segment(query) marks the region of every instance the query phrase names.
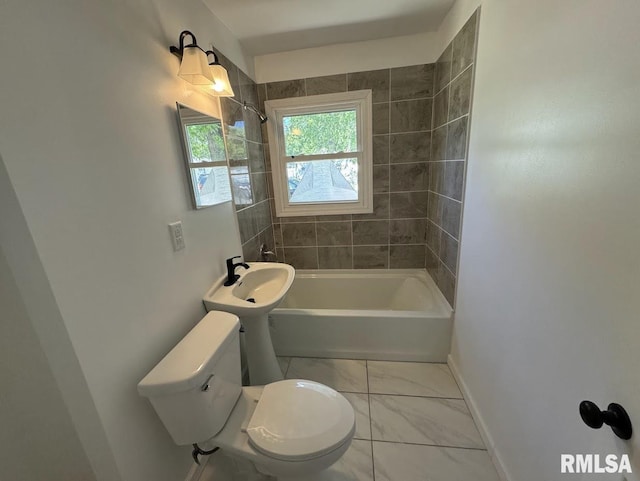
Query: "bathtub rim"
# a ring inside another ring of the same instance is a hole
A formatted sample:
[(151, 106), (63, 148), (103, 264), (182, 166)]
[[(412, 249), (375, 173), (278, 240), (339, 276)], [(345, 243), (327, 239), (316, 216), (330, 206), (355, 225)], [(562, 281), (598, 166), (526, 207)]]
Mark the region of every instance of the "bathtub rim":
[(297, 278), (329, 278), (333, 277), (348, 278), (375, 278), (379, 277), (394, 278), (402, 278), (413, 277), (419, 280), (431, 293), (437, 306), (433, 312), (429, 310), (406, 310), (376, 309), (372, 310), (362, 309), (315, 309), (276, 307), (270, 314), (289, 316), (297, 315), (334, 316), (352, 316), (387, 317), (391, 315), (408, 318), (435, 318), (452, 319), (454, 311), (426, 269), (415, 269), (296, 269), (294, 283)]

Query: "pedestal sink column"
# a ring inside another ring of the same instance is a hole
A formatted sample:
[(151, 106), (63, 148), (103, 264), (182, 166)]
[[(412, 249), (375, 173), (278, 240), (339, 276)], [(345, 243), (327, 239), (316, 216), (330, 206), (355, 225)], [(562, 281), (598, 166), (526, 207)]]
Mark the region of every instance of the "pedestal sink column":
[(284, 379), (274, 351), (270, 334), (267, 314), (257, 316), (245, 316), (241, 317), (241, 322), (244, 327), (245, 347), (251, 385), (263, 385)]

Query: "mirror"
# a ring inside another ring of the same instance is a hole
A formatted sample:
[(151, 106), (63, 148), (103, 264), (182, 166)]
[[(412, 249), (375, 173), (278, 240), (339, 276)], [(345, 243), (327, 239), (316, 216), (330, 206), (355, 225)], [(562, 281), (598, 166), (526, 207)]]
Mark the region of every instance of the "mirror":
[(221, 120), (197, 111), (177, 102), (177, 110), (190, 190), (194, 207), (199, 209), (230, 201), (232, 197), (226, 151)]

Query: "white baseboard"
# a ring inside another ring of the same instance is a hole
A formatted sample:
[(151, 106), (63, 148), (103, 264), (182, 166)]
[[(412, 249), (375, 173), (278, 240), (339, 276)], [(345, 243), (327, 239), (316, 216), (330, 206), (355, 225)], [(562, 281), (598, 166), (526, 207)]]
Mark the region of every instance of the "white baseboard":
[(501, 480), (504, 481), (512, 481), (513, 478), (508, 474), (501, 457), (495, 446), (493, 439), (478, 409), (474, 400), (451, 355), (448, 355), (448, 364), (453, 375), (460, 388), (474, 420), (492, 461)]

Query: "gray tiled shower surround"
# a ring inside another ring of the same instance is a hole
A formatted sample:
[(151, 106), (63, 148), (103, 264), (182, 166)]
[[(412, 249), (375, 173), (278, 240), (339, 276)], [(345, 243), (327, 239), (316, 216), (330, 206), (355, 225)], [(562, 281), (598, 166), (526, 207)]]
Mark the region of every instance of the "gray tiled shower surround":
[(216, 51), (220, 62), (228, 71), (235, 97), (220, 100), (226, 139), (235, 205), (238, 221), (244, 259), (249, 262), (259, 260), (260, 245), (264, 243), (273, 250), (274, 240), (269, 199), (270, 193), (267, 177), (267, 170), (263, 146), (261, 126), (255, 114), (243, 108), (242, 101), (255, 105), (259, 104), (256, 83), (223, 55)]
[(476, 11), (444, 51), (435, 65), (435, 88), (431, 153), (431, 161), (429, 165), (429, 193), (427, 217), (427, 247), (426, 266), (442, 292), (453, 306), (457, 271), (465, 173), (466, 167), (469, 125), (475, 63), (476, 41), (479, 12)]
[[(299, 268), (424, 268), (426, 256), (426, 236), (431, 127), (435, 65), (429, 64), (269, 83), (257, 85), (262, 107), (264, 100), (367, 89), (372, 89), (373, 107), (373, 172), (374, 212), (370, 214), (273, 218), (275, 241), (279, 257)], [(263, 148), (268, 153), (268, 143)]]
[[(260, 243), (276, 249), (278, 259), (302, 269), (367, 268), (427, 268), (441, 290), (452, 305), (454, 301), (463, 196), (468, 131), (474, 67), (477, 17), (476, 11), (435, 63), (268, 83), (257, 85), (222, 55), (220, 60), (228, 69), (236, 97), (221, 101), (227, 136), (240, 232), (245, 260), (257, 260)], [(291, 217), (276, 218), (268, 140), (265, 127), (260, 125), (256, 115), (242, 109), (241, 102), (246, 101), (263, 109), (265, 100), (350, 91), (371, 88), (373, 99), (373, 160), (374, 212), (370, 214)]]

